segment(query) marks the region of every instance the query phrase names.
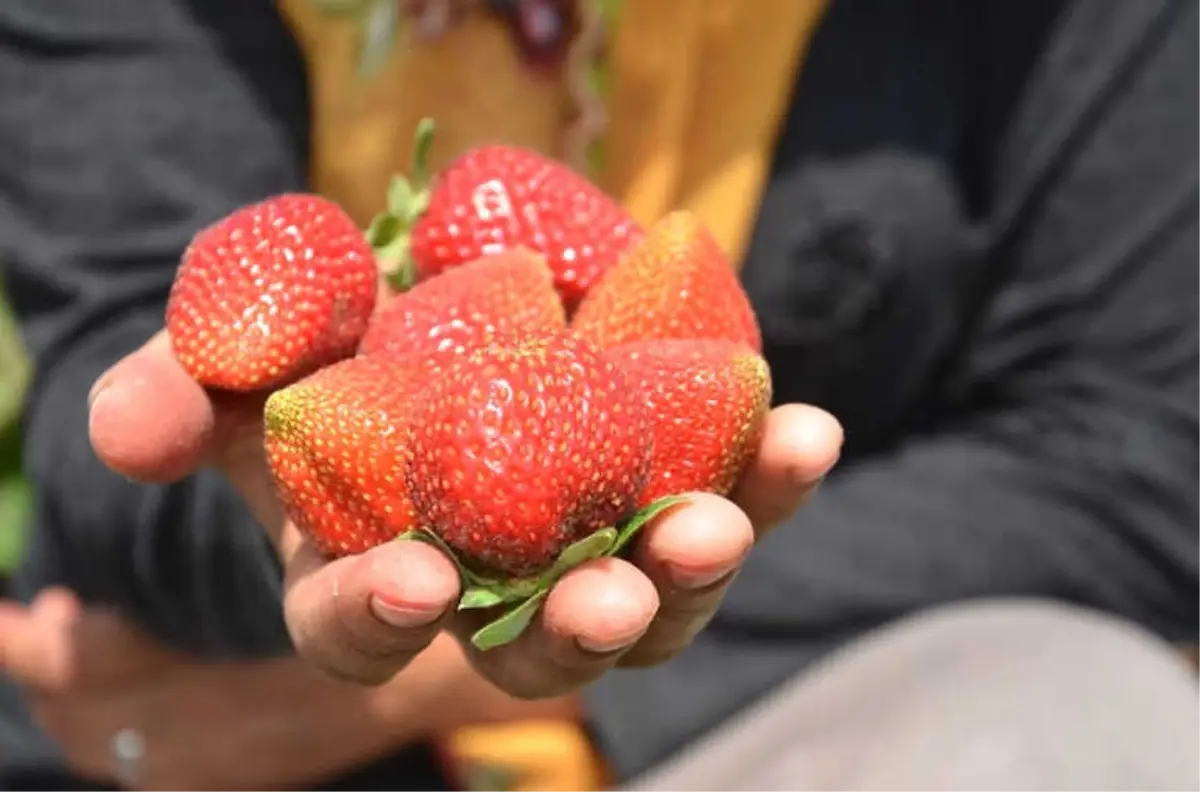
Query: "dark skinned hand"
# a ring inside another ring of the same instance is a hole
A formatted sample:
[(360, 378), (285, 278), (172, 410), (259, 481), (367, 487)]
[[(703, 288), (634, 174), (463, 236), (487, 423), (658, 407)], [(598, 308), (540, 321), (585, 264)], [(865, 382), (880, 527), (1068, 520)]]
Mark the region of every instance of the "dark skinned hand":
[(783, 405), (771, 411), (760, 449), (730, 500), (701, 492), (656, 518), (639, 535), (629, 560), (606, 558), (588, 562), (562, 577), (546, 599), (539, 618), (515, 642), (485, 653), (474, 651), (464, 639), (479, 623), (454, 611), (461, 585), (454, 563), (435, 547), (421, 542), (393, 542), (360, 555), (331, 560), (319, 555), (283, 513), (274, 493), (262, 451), (261, 400), (216, 398), (192, 380), (174, 358), (164, 331), (120, 362), (99, 379), (91, 394), (90, 433), (95, 452), (110, 468), (135, 480), (157, 483), (178, 480), (205, 465), (217, 466), (235, 484), (273, 540), (285, 568), (284, 615), (299, 655), (331, 675), (368, 684), (387, 682), (446, 629), (461, 637), (476, 671), (507, 693), (525, 699), (569, 694), (614, 667), (660, 664), (677, 655), (708, 622), (755, 541), (802, 504), (839, 458), (842, 427), (828, 413), (804, 405)]

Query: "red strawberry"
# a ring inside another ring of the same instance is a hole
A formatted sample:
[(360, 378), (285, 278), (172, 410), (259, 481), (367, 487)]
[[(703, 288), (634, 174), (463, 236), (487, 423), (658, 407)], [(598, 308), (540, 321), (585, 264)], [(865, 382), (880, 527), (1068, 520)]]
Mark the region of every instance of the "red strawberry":
[(378, 276), (374, 257), (364, 235), (336, 204), (314, 195), (285, 194), (243, 208), (199, 232), (185, 251), (169, 297), (165, 322), (177, 356), (190, 375), (203, 385), (238, 391), (252, 391), (278, 386), (353, 353), (367, 325), (376, 300)]
[(591, 182), (562, 163), (524, 148), (495, 144), (477, 147), (456, 158), (426, 189), (423, 159), (433, 131), (429, 122), (419, 128), (411, 182), (395, 179), (389, 198), (389, 210), (373, 222), (370, 236), (394, 269), (393, 278), (402, 286), (485, 256), (520, 246), (544, 255), (555, 277), (555, 284), (565, 304), (572, 308), (630, 244), (643, 236), (639, 227), (618, 203)]
[(509, 345), (492, 345), (476, 350), (434, 381), (420, 397), (413, 413), (412, 463), (406, 480), (420, 523), (453, 549), (467, 571), (516, 579), (543, 572), (566, 546), (631, 514), (647, 474), (651, 451), (648, 419), (641, 404), (612, 363), (580, 341), (561, 334)]
[(653, 460), (650, 476), (639, 500), (639, 509), (663, 497), (694, 491), (710, 491), (725, 496), (732, 490), (758, 446), (771, 399), (771, 377), (766, 363), (760, 355), (743, 344), (717, 340), (653, 340), (620, 346), (607, 351), (604, 355), (614, 362), (634, 391), (643, 395), (653, 426)]
[(553, 287), (553, 277), (542, 257), (520, 248), (463, 265), (422, 283), (411, 290), (393, 298), (376, 313), (360, 345), (360, 354), (383, 355), (398, 359), (414, 355), (427, 357), (443, 353), (460, 354), (496, 338), (543, 335), (561, 331), (566, 325), (564, 309)]
[(711, 234), (693, 214), (681, 211), (667, 215), (649, 230), (645, 239), (626, 254), (587, 295), (571, 322), (574, 333), (602, 350), (633, 341), (656, 339), (717, 339), (743, 343), (758, 351), (762, 347), (755, 314), (731, 264)]
[(404, 486), (404, 473), (409, 460), (408, 423), (414, 397), (425, 380), (421, 370), (384, 359), (356, 357), (331, 365), (269, 396), (264, 413), (267, 458), (280, 497), (289, 516), (322, 553), (334, 556), (363, 552), (414, 527), (412, 506)]

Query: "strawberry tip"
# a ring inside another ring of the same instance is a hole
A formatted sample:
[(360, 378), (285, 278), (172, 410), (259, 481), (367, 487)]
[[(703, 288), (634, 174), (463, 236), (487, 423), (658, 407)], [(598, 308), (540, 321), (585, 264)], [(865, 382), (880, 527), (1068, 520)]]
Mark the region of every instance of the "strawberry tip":
[(268, 434), (278, 435), (287, 431), (293, 422), (295, 407), (287, 388), (273, 392), (266, 400), (263, 407), (263, 423)]

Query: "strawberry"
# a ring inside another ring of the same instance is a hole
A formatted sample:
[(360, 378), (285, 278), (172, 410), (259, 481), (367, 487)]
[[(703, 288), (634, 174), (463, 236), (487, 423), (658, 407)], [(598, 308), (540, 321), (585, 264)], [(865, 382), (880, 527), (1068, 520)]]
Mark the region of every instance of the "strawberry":
[(561, 331), (566, 325), (564, 310), (553, 286), (553, 277), (543, 257), (519, 248), (456, 267), (393, 298), (376, 313), (360, 345), (360, 354), (383, 355), (398, 359), (413, 355), (461, 354), (498, 337), (533, 336)]
[(406, 482), (421, 525), (449, 548), (468, 572), (510, 580), (544, 573), (565, 547), (621, 520), (632, 512), (648, 471), (651, 453), (649, 423), (642, 405), (615, 367), (583, 342), (563, 334), (510, 344), (494, 344), (475, 350), (430, 384), (418, 399), (413, 411), (412, 461)]
[(377, 267), (365, 236), (336, 204), (314, 195), (284, 194), (240, 209), (197, 233), (184, 253), (169, 296), (165, 322), (177, 357), (191, 376), (205, 386), (236, 391), (254, 391), (278, 386), (354, 353), (374, 307), (378, 286)]
[(414, 527), (412, 506), (403, 483), (409, 458), (408, 421), (413, 401), (425, 378), (419, 365), (406, 366), (385, 358), (357, 357), (335, 363), (269, 396), (264, 412), (266, 456), (278, 493), (290, 518), (320, 551), (332, 557), (363, 552)]
[(496, 144), (478, 146), (457, 157), (427, 187), (424, 162), (432, 133), (432, 123), (427, 121), (419, 127), (410, 181), (397, 177), (390, 190), (388, 211), (377, 217), (369, 232), (376, 247), (384, 252), (385, 269), (390, 267), (394, 282), (403, 287), (490, 254), (520, 246), (544, 255), (555, 277), (555, 285), (568, 308), (572, 308), (629, 245), (642, 237), (642, 230), (615, 200), (566, 165), (525, 148)]
[(633, 391), (641, 394), (653, 423), (653, 459), (650, 475), (638, 501), (639, 509), (663, 497), (694, 491), (710, 491), (725, 496), (733, 489), (759, 444), (772, 393), (770, 373), (764, 358), (744, 344), (719, 340), (653, 340), (628, 344), (608, 350), (604, 355), (616, 365)]
[(629, 250), (620, 262), (609, 271), (580, 304), (572, 320), (573, 333), (602, 350), (634, 341), (657, 339), (716, 339), (743, 343), (757, 351), (761, 349), (760, 333), (754, 312), (731, 263), (709, 231), (688, 211), (670, 213), (649, 229), (644, 240)]

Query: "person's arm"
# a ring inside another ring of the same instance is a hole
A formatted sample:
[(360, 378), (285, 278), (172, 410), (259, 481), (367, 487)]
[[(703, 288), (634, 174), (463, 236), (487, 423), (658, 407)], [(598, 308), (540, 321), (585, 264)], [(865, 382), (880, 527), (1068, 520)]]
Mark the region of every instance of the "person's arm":
[(197, 650), (275, 651), (288, 645), (279, 612), (275, 556), (240, 499), (217, 473), (201, 472), (174, 486), (148, 487), (126, 481), (103, 466), (89, 446), (87, 396), (100, 373), (161, 329), (167, 294), (179, 256), (195, 230), (245, 202), (304, 186), (308, 121), (305, 76), (299, 53), (271, 3), (240, 0), (76, 3), (5, 0), (0, 15), (0, 263), (37, 371), (25, 416), (25, 464), (37, 497), (31, 552), (20, 579), (26, 590), (55, 582), (68, 584), (87, 599), (117, 604), (173, 644)]
[(674, 661), (656, 669), (610, 674), (587, 691), (587, 712), (600, 744), (623, 777), (642, 771), (708, 730), (849, 637), (923, 607), (975, 597), (1031, 596), (1055, 598), (1121, 614), (1179, 643), (1195, 641), (1197, 618), (1197, 307), (1196, 4), (1182, 2), (1126, 11), (1147, 21), (1129, 28), (1112, 24), (1113, 4), (1079, 4), (997, 163), (999, 259), (1007, 269), (1003, 282), (989, 299), (962, 366), (969, 399), (934, 431), (911, 437), (898, 448), (844, 462), (804, 510), (774, 532), (753, 552), (714, 622)]

